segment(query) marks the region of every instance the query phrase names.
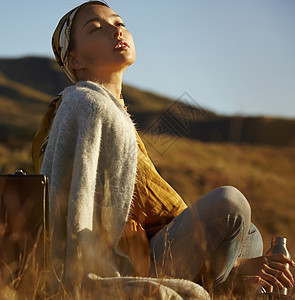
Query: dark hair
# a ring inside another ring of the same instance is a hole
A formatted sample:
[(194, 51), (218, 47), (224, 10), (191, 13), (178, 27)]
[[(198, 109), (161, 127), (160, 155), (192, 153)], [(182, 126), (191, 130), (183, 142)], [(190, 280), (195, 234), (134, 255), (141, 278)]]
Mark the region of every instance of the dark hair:
[(75, 20), (83, 8), (92, 4), (108, 7), (109, 9), (109, 5), (104, 1), (89, 1), (84, 3), (78, 8), (78, 9), (73, 19), (73, 20), (70, 32), (70, 39), (68, 49), (67, 51), (68, 53), (73, 50), (75, 45), (74, 42), (73, 35), (74, 37), (73, 31), (74, 33), (74, 28)]

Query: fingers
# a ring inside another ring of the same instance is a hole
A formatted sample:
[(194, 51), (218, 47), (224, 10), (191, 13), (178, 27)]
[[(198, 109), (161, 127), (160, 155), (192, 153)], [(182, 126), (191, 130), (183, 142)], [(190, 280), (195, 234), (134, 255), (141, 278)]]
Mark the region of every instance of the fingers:
[(284, 287), (284, 286), (277, 277), (269, 273), (268, 274), (269, 270), (266, 266), (266, 268), (261, 270), (260, 275), (261, 278), (271, 284), (271, 285), (280, 289), (283, 289)]
[[(289, 269), (289, 265), (293, 266), (295, 265), (292, 259), (289, 258), (282, 254), (274, 254), (276, 255), (264, 256), (264, 257), (267, 261), (264, 265), (264, 269), (266, 273), (270, 274), (276, 277), (280, 283), (289, 288), (293, 287), (294, 283), (294, 278), (292, 274)], [(274, 281), (273, 279), (272, 282)]]
[(252, 275), (245, 275), (241, 277), (241, 282), (244, 287), (247, 288), (250, 286), (252, 287), (256, 287), (258, 286), (261, 279), (259, 276), (255, 275), (254, 276)]
[(275, 254), (268, 256), (264, 256), (269, 260), (275, 262), (279, 262), (285, 264), (289, 264), (291, 267), (295, 268), (295, 262), (290, 258), (289, 258), (283, 254)]
[(273, 286), (267, 281), (260, 277), (260, 278), (257, 284), (258, 288), (257, 287), (258, 292), (263, 293), (272, 293), (273, 291)]
[[(260, 283), (261, 279), (259, 276), (255, 275), (243, 275), (235, 278), (233, 286), (233, 291), (232, 291), (234, 295), (246, 296), (247, 294), (250, 297), (251, 294), (256, 294), (257, 292), (261, 293), (265, 293), (266, 289), (261, 286)], [(271, 290), (272, 286), (269, 284), (268, 284)]]
[(244, 292), (244, 293), (248, 293), (248, 294), (252, 292), (257, 293), (257, 292), (261, 294), (274, 292), (273, 291), (273, 287), (270, 283), (259, 276), (243, 276), (242, 279), (242, 284)]
[(237, 266), (237, 274), (244, 276), (260, 276), (261, 284), (267, 292), (271, 292), (272, 287), (276, 287), (280, 289), (293, 287), (294, 283), (294, 279), (292, 274), (288, 268), (288, 264), (295, 269), (295, 265), (293, 261), (289, 258), (285, 256), (280, 254), (275, 254), (277, 255), (263, 256), (251, 259), (247, 259)]
[(269, 269), (268, 273), (269, 273), (275, 276), (280, 279), (281, 282), (287, 287), (293, 287), (294, 283), (294, 278), (292, 274), (289, 269), (287, 264), (283, 264), (275, 262), (270, 262), (269, 265)]

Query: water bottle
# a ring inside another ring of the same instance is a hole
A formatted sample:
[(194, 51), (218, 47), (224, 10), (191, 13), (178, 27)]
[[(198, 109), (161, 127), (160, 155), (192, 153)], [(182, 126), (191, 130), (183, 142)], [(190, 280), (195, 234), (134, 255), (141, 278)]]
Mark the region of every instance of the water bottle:
[[(286, 246), (287, 240), (288, 239), (281, 237), (273, 237), (271, 241), (271, 245), (270, 249), (266, 252), (266, 255), (277, 254), (283, 254), (289, 258), (291, 258)], [(273, 294), (286, 295), (287, 295), (288, 291), (287, 288), (281, 289), (281, 290), (275, 287), (273, 287)], [(287, 268), (289, 268), (289, 264), (287, 264)]]

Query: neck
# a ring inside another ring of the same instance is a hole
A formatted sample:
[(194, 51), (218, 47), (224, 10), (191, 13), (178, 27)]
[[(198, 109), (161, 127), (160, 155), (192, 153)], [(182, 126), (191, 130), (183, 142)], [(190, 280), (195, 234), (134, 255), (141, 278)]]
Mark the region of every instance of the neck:
[(122, 105), (124, 106), (124, 101), (125, 100), (121, 99), (122, 86), (122, 82), (117, 84), (118, 83), (102, 82), (101, 82), (103, 86), (109, 90)]
[[(98, 83), (102, 85), (110, 91), (120, 103), (124, 106), (124, 100), (119, 96), (121, 96), (122, 88), (122, 81), (123, 71), (119, 71), (121, 72), (116, 72), (109, 74), (104, 74), (104, 76), (100, 75), (99, 77), (95, 76), (86, 76), (84, 77), (88, 79), (85, 80), (90, 80)], [(81, 79), (85, 76), (81, 76), (82, 77)]]

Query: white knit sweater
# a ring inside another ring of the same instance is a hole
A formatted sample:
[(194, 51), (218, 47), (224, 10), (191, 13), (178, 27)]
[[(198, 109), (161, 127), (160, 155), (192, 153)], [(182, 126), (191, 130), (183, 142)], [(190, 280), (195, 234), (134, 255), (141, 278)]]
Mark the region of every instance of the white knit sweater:
[[(137, 145), (134, 125), (129, 115), (111, 93), (103, 87), (92, 82), (81, 82), (64, 90), (62, 102), (54, 119), (42, 165), (41, 172), (49, 177), (50, 208), (50, 228), (52, 232), (52, 240), (51, 257), (55, 275), (67, 285), (76, 286), (82, 282), (83, 278), (92, 281), (104, 281), (108, 286), (118, 281), (118, 277), (131, 275), (132, 267), (130, 259), (123, 254), (118, 245), (129, 211), (133, 193), (136, 174), (137, 160)], [(155, 280), (145, 279), (138, 280), (142, 285), (143, 280), (149, 285), (155, 285)], [(128, 278), (125, 277), (122, 282), (128, 286)], [(131, 286), (134, 286), (134, 278), (130, 279)], [(110, 280), (101, 278), (115, 278)], [(165, 291), (165, 300), (167, 296)]]

